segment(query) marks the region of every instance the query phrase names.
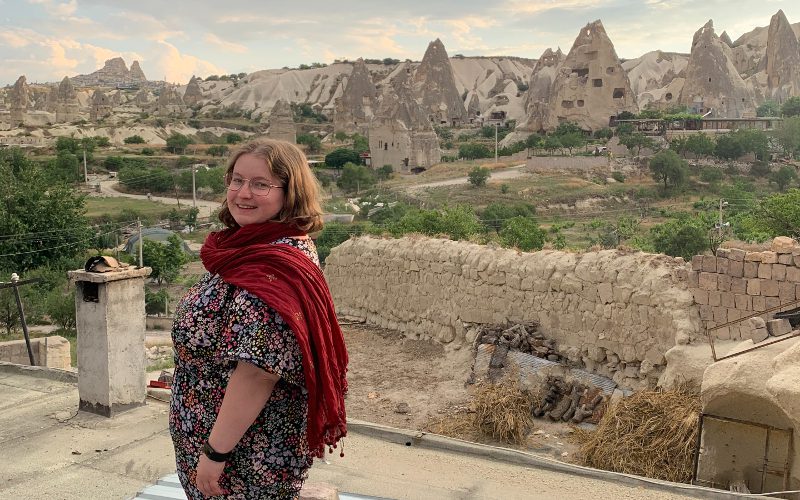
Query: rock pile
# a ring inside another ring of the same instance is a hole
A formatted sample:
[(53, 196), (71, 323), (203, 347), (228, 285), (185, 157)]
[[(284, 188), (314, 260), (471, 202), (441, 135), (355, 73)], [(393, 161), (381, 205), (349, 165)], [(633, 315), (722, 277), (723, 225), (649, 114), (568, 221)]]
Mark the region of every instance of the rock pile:
[(518, 324), (506, 329), (500, 326), (492, 325), (485, 325), (480, 328), (477, 338), (478, 344), (490, 344), (505, 347), (509, 350), (514, 350), (552, 361), (557, 362), (563, 359), (556, 349), (556, 344), (554, 340), (548, 339), (538, 332), (539, 325), (534, 322), (527, 325)]
[(551, 420), (578, 423), (584, 422), (597, 423), (601, 419), (607, 405), (608, 398), (600, 389), (587, 386), (577, 382), (568, 382), (560, 376), (549, 376), (545, 381), (542, 393), (543, 397), (541, 404), (532, 410), (532, 415), (538, 418), (547, 418)]

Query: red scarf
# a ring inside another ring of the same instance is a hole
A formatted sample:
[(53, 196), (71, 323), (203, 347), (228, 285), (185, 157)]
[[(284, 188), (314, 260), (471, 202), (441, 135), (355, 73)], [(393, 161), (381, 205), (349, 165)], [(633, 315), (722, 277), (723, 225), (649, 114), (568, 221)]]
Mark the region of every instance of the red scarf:
[(331, 296), (322, 271), (302, 251), (288, 245), (270, 244), (280, 238), (306, 235), (303, 231), (282, 223), (266, 222), (209, 234), (200, 252), (203, 264), (209, 272), (219, 274), (224, 281), (254, 294), (278, 312), (295, 334), (303, 356), (303, 364), (309, 407), (307, 436), (310, 450), (316, 458), (324, 455), (325, 445), (335, 446), (338, 440), (346, 435), (346, 421), (344, 397), (347, 391), (346, 373), (348, 358), (342, 333), (338, 324)]

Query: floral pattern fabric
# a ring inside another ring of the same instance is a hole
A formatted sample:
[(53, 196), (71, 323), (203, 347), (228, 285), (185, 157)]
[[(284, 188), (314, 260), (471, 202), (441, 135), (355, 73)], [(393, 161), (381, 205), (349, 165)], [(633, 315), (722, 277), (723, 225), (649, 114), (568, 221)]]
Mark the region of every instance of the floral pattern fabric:
[[(219, 276), (208, 273), (187, 292), (176, 308), (172, 334), (175, 351), (175, 369), (169, 423), (175, 449), (178, 476), (189, 499), (206, 499), (195, 486), (196, 469), (202, 446), (210, 434), (222, 402), (228, 381), (238, 361), (244, 361), (280, 376), (265, 407), (234, 449), (220, 480), (221, 486), (228, 494), (221, 498), (241, 500), (296, 498), (312, 461), (306, 437), (308, 403), (303, 374), (302, 355), (294, 334), (278, 313), (262, 300), (245, 290), (226, 283)], [(285, 238), (272, 243), (290, 245), (300, 249), (319, 266), (316, 250), (311, 239)]]

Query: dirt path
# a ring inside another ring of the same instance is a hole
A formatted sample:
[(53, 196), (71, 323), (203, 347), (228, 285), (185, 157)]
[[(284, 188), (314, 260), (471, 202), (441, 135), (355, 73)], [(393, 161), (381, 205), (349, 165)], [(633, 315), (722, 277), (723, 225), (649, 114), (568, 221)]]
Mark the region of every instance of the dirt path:
[[(491, 180), (505, 180), (520, 177), (529, 174), (521, 170), (527, 165), (525, 164), (521, 164), (507, 169), (492, 171), (489, 178)], [(405, 189), (409, 191), (414, 191), (426, 188), (447, 186), (463, 184), (467, 184), (469, 181), (469, 177), (461, 177), (457, 178), (408, 186)]]
[[(135, 199), (155, 201), (167, 204), (178, 204), (178, 200), (173, 197), (152, 196), (124, 193), (113, 188), (117, 184), (116, 180), (104, 180), (99, 182), (102, 195), (114, 197), (126, 197)], [(196, 201), (199, 212), (199, 217), (208, 217), (222, 205), (220, 203), (212, 201), (197, 199)], [(192, 205), (192, 199), (180, 199), (181, 204), (188, 206)]]

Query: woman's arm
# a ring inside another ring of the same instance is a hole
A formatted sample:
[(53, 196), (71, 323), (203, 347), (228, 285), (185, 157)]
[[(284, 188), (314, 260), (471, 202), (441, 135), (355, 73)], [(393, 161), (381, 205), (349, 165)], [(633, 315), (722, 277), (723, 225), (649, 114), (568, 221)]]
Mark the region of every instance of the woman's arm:
[[(264, 408), (279, 377), (252, 364), (243, 361), (239, 361), (229, 380), (220, 410), (208, 439), (209, 443), (213, 449), (221, 453), (227, 453), (233, 449)], [(224, 462), (214, 462), (201, 453), (197, 471), (196, 485), (204, 495), (211, 496), (224, 494), (219, 485), (219, 478), (224, 468)]]

